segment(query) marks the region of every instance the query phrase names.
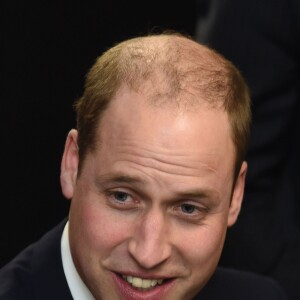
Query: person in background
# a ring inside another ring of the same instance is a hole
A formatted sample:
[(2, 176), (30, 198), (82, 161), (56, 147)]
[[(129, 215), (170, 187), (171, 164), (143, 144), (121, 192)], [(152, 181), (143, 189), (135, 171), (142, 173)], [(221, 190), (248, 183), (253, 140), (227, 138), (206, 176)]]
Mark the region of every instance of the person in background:
[(61, 185), (64, 196), (72, 201), (68, 217), (36, 243), (31, 245), (0, 270), (0, 299), (30, 299), (121, 300), (161, 299), (170, 300), (207, 299), (286, 300), (283, 290), (274, 280), (254, 274), (217, 267), (228, 227), (232, 226), (238, 217), (242, 202), (247, 168), (245, 157), (251, 117), (248, 88), (238, 70), (232, 63), (216, 52), (180, 34), (163, 33), (133, 38), (119, 43), (100, 56), (87, 74), (83, 96), (75, 104), (77, 116), (77, 129), (70, 130), (66, 140), (61, 166)]
[(254, 0), (250, 1), (228, 0), (212, 0), (208, 1), (198, 0), (198, 16), (195, 39), (217, 50), (231, 60), (240, 70), (248, 84), (251, 96), (253, 120), (251, 134), (247, 156), (248, 171), (242, 212), (235, 227), (229, 230), (221, 261), (222, 265), (251, 271), (271, 276), (280, 282), (292, 299), (300, 299), (300, 227), (299, 216), (300, 208), (299, 177), (300, 129), (300, 78), (299, 74), (300, 58), (300, 2), (296, 0)]

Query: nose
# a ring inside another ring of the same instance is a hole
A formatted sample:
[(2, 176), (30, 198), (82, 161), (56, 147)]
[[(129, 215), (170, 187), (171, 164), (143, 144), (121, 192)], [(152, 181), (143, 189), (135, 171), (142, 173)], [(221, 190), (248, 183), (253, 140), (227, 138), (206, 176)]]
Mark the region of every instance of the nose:
[(158, 212), (153, 212), (147, 214), (140, 217), (140, 221), (136, 225), (133, 236), (131, 238), (128, 245), (128, 250), (130, 254), (138, 264), (142, 267), (146, 269), (152, 269), (166, 261), (171, 257), (172, 247), (170, 241), (170, 237), (169, 226), (164, 215)]

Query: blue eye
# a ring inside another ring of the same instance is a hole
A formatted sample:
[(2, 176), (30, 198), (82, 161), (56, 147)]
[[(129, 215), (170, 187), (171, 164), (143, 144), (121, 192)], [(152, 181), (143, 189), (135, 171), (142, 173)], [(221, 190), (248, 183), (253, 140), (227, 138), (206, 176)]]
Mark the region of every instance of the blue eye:
[(194, 213), (196, 209), (194, 205), (188, 204), (182, 204), (181, 207), (182, 212), (187, 213), (185, 214), (190, 214)]
[(114, 192), (114, 196), (117, 201), (124, 202), (128, 199), (128, 194), (124, 192), (122, 192), (116, 191), (118, 192)]

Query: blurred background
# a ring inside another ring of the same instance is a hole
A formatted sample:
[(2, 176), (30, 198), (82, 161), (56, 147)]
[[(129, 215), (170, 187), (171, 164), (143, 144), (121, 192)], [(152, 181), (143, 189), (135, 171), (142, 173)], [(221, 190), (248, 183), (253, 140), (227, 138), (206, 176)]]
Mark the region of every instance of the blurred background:
[(131, 2), (127, 1), (37, 1), (5, 0), (0, 3), (1, 53), (1, 141), (1, 166), (0, 267), (10, 260), (25, 247), (39, 238), (47, 231), (68, 215), (69, 202), (62, 195), (59, 182), (60, 162), (67, 132), (76, 125), (72, 104), (82, 94), (85, 74), (100, 54), (116, 43), (133, 36), (166, 30), (175, 30), (192, 36), (199, 41), (219, 51), (239, 68), (249, 85), (252, 100), (253, 124), (247, 160), (249, 164), (243, 208), (237, 224), (229, 230), (220, 264), (225, 266), (254, 272), (270, 276), (279, 281), (293, 300), (300, 299), (300, 158), (300, 0), (216, 0)]

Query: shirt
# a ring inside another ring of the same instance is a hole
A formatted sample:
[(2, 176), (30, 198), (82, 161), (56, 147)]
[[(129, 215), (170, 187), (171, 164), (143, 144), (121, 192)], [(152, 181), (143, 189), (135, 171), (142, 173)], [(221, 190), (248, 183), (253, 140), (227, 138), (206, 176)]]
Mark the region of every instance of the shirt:
[(64, 228), (61, 240), (61, 252), (63, 268), (66, 279), (71, 293), (74, 300), (95, 300), (95, 299), (85, 284), (80, 277), (75, 267), (72, 257), (70, 249), (69, 238), (69, 223), (67, 222)]

